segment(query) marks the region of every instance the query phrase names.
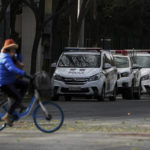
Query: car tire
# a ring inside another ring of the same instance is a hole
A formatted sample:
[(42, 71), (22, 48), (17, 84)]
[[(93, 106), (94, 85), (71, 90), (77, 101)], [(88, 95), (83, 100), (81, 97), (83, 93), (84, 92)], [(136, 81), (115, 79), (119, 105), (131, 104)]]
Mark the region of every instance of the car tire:
[(116, 101), (117, 90), (117, 86), (116, 84), (113, 91), (113, 95), (109, 97), (109, 100), (112, 101)]
[(133, 99), (134, 95), (133, 91), (134, 93), (134, 88), (133, 83), (132, 85), (129, 89), (128, 93), (125, 95), (127, 95), (127, 99)]
[(71, 101), (72, 99), (72, 97), (68, 95), (68, 96), (63, 97), (65, 98), (65, 101)]
[(127, 99), (128, 100), (133, 99), (133, 85), (129, 88), (125, 90), (127, 91), (122, 92), (122, 97), (123, 99)]
[(123, 99), (127, 99), (126, 92), (122, 92), (122, 97)]
[(98, 99), (97, 97), (98, 101), (104, 101), (105, 99), (105, 84), (102, 89), (101, 95), (99, 97), (98, 95)]
[(140, 100), (141, 96), (141, 81), (140, 84), (138, 88), (138, 92), (135, 92), (134, 94), (134, 98), (138, 100)]

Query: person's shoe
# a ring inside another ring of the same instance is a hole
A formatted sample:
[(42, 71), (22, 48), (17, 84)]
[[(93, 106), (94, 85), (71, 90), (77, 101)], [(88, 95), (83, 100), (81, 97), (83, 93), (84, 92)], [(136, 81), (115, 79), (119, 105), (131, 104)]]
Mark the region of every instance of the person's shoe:
[(6, 124), (11, 127), (13, 126), (13, 122), (12, 115), (11, 115), (8, 113), (6, 113), (2, 118), (1, 120), (5, 121)]

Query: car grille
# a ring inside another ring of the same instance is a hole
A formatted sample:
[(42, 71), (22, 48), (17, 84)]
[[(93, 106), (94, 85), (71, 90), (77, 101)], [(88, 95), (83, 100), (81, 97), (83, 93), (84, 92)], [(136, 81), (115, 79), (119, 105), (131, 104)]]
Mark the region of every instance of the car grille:
[(65, 84), (72, 85), (84, 85), (88, 80), (88, 78), (64, 78), (64, 80)]
[(88, 88), (84, 88), (76, 91), (69, 90), (68, 88), (63, 88), (62, 87), (61, 92), (66, 93), (84, 93), (89, 92), (89, 89)]

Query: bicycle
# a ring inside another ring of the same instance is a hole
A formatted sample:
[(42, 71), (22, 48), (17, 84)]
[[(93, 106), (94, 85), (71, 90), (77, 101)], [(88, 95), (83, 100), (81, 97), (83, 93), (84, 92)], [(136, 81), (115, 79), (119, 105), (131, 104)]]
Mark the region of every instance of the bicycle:
[[(43, 102), (40, 97), (39, 91), (36, 89), (34, 89), (34, 95), (30, 101), (29, 105), (23, 113), (18, 111), (15, 111), (13, 114), (13, 121), (18, 121), (23, 117), (28, 116), (35, 105), (38, 105), (34, 108), (32, 116), (35, 126), (41, 131), (45, 133), (51, 133), (57, 131), (63, 124), (64, 119), (64, 115), (62, 110), (60, 106), (58, 104), (48, 101)], [(8, 125), (3, 121), (1, 119), (4, 116), (8, 109), (11, 104), (11, 101), (9, 97), (7, 101), (6, 100), (0, 101), (1, 102), (0, 105), (0, 131), (1, 131)]]

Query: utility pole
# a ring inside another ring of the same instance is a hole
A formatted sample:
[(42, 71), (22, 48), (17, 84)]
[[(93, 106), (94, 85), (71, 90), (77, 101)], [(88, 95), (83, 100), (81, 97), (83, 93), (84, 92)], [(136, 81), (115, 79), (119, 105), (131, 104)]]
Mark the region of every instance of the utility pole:
[[(80, 47), (84, 47), (84, 19), (83, 19), (80, 31), (80, 32), (78, 43), (79, 48)], [(77, 10), (78, 8), (77, 13), (77, 20), (79, 18), (80, 12), (81, 7), (82, 3), (83, 0), (78, 0), (78, 5)]]

